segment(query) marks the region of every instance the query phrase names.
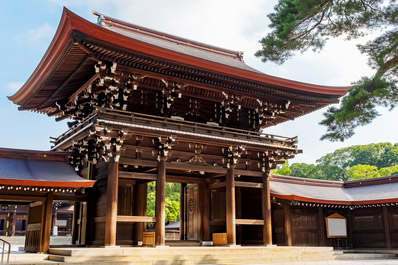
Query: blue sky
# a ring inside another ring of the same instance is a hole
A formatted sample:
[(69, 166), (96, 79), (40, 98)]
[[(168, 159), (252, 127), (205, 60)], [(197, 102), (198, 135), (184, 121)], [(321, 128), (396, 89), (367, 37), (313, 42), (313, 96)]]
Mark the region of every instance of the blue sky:
[[(0, 1), (0, 35), (2, 39), (0, 43), (0, 147), (46, 150), (50, 149), (49, 136), (56, 137), (67, 129), (65, 122), (55, 122), (54, 118), (26, 111), (18, 111), (16, 106), (6, 98), (15, 93), (29, 77), (41, 59), (53, 37), (61, 17), (63, 6), (94, 23), (96, 18), (91, 12), (95, 10), (113, 17), (173, 34), (230, 49), (245, 51), (245, 62), (255, 68), (268, 74), (295, 80), (322, 85), (347, 85), (372, 72), (366, 65), (366, 57), (360, 55), (354, 44), (365, 41), (347, 42), (341, 38), (332, 40), (321, 53), (308, 52), (300, 54), (281, 66), (270, 63), (265, 64), (252, 55), (259, 47), (258, 40), (266, 34), (269, 22), (266, 17), (277, 1), (263, 0), (248, 0), (243, 3), (239, 0), (199, 0), (195, 1), (181, 0), (116, 0), (112, 1), (98, 0), (81, 1), (77, 0), (62, 1), (58, 0), (26, 0), (24, 1)], [(298, 156), (293, 162), (303, 162), (312, 163), (321, 156), (338, 148), (356, 144), (365, 144), (375, 142), (396, 142), (396, 133), (398, 126), (396, 119), (398, 111), (389, 112), (382, 109), (383, 115), (370, 125), (357, 130), (353, 138), (343, 143), (332, 143), (318, 140), (326, 129), (318, 125), (322, 117), (323, 109), (298, 119), (270, 128), (265, 132), (288, 136), (299, 136), (299, 147), (304, 150), (304, 154)]]

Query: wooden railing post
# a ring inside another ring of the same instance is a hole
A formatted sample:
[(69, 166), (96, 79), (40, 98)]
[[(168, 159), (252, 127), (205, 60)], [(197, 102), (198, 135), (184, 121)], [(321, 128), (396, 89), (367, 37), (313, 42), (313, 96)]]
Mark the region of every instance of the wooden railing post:
[(156, 186), (156, 195), (155, 214), (156, 218), (155, 235), (155, 244), (158, 246), (165, 246), (165, 206), (166, 184), (166, 157), (161, 157), (158, 166)]
[(104, 241), (105, 246), (116, 246), (117, 217), (118, 193), (118, 169), (119, 163), (115, 162), (113, 158), (111, 158), (108, 167), (107, 195), (106, 208), (105, 231), (105, 243)]

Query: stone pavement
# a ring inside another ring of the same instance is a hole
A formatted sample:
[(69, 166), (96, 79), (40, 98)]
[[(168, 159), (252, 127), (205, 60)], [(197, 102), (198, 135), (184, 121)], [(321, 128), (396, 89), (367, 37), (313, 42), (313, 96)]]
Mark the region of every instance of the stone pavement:
[[(326, 265), (363, 265), (361, 264), (370, 265), (398, 265), (398, 259), (394, 259), (388, 260), (382, 259), (384, 260), (344, 260), (338, 261), (340, 260), (328, 261), (308, 262), (301, 262), (281, 263), (271, 263), (274, 265)], [(249, 264), (252, 265), (257, 265), (255, 264)]]

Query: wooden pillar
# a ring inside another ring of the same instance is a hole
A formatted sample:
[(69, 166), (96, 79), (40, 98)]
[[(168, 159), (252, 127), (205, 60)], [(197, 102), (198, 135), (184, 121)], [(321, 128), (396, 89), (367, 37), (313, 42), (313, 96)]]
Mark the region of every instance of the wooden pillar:
[(235, 191), (235, 170), (234, 166), (231, 166), (228, 170), (228, 172), (226, 178), (226, 223), (227, 241), (228, 245), (236, 245), (236, 214)]
[(199, 194), (201, 202), (201, 215), (202, 219), (201, 226), (201, 240), (204, 241), (209, 241), (210, 239), (210, 191), (207, 187), (207, 183), (201, 183), (199, 186), (200, 194)]
[(292, 235), (291, 222), (290, 205), (286, 204), (283, 205), (284, 217), (284, 223), (285, 241), (285, 245), (288, 246), (292, 246)]
[(264, 222), (263, 231), (263, 244), (266, 245), (271, 245), (272, 243), (272, 235), (271, 204), (270, 192), (269, 177), (269, 172), (265, 172), (262, 178), (262, 182), (263, 186), (262, 191), (262, 213)]
[(319, 245), (321, 246), (325, 246), (326, 244), (325, 239), (326, 231), (325, 220), (323, 212), (323, 208), (321, 207), (319, 207), (318, 210), (318, 214), (319, 232), (318, 230), (319, 238)]
[(165, 246), (165, 206), (166, 184), (166, 157), (161, 157), (158, 166), (157, 178), (156, 185), (156, 193), (155, 214), (156, 218), (155, 235), (155, 244), (158, 246)]
[(185, 234), (185, 223), (186, 219), (185, 214), (186, 216), (185, 207), (185, 193), (186, 183), (181, 183), (180, 186), (180, 240), (184, 240), (186, 239)]
[(115, 246), (116, 244), (117, 218), (118, 193), (118, 166), (119, 166), (118, 162), (115, 162), (113, 158), (111, 158), (108, 167), (107, 195), (106, 208), (105, 231), (105, 246)]
[(40, 252), (47, 252), (49, 248), (50, 244), (51, 232), (52, 219), (53, 201), (53, 195), (51, 192), (47, 194), (47, 197), (45, 202), (44, 209), (43, 231), (41, 244), (40, 248)]
[(16, 226), (16, 220), (17, 222), (16, 217), (17, 219), (16, 209), (14, 209), (12, 216), (11, 232), (11, 236), (15, 236)]
[[(236, 196), (236, 218), (238, 219), (242, 219), (242, 194), (240, 186), (235, 188)], [(242, 225), (238, 225), (236, 229), (237, 237), (237, 243), (240, 244), (241, 244), (242, 240)]]
[[(147, 206), (147, 184), (146, 182), (144, 183), (137, 183), (135, 186), (136, 190), (134, 190), (135, 197), (134, 200), (134, 215), (139, 216), (146, 216)], [(137, 241), (142, 241), (142, 237), (144, 230), (145, 232), (146, 223), (142, 222), (136, 222), (138, 223), (134, 223), (134, 241), (139, 242)]]
[(388, 210), (387, 206), (382, 206), (383, 212), (384, 227), (385, 235), (386, 244), (386, 248), (392, 248), (391, 239), (390, 229), (389, 218)]
[[(354, 210), (348, 209), (348, 226), (347, 224), (348, 232), (348, 244), (349, 248), (353, 249), (352, 248), (354, 247), (353, 243), (353, 239), (352, 224), (353, 223), (352, 220), (353, 216), (352, 218), (352, 211)], [(325, 230), (326, 232), (326, 227)]]
[(80, 245), (81, 226), (80, 228), (81, 222), (81, 211), (80, 207), (81, 203), (79, 202), (75, 202), (74, 205), (74, 209), (72, 223), (72, 237), (71, 242), (72, 240), (72, 245), (77, 243), (78, 240)]

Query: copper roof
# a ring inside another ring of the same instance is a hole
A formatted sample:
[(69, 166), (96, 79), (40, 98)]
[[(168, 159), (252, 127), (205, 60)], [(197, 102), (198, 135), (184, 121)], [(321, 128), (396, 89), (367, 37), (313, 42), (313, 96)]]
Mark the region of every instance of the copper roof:
[(339, 181), (320, 180), (292, 177), (274, 175), (270, 180), (271, 195), (277, 198), (307, 202), (331, 204), (349, 205), (370, 204), (381, 203), (398, 202), (398, 176), (394, 176), (371, 179), (345, 182)]
[(193, 78), (187, 84), (210, 87), (212, 82), (221, 89), (220, 84), (231, 89), (241, 89), (240, 93), (258, 96), (254, 92), (259, 93), (265, 97), (272, 97), (297, 100), (303, 104), (290, 114), (293, 118), (298, 117), (332, 103), (336, 103), (339, 97), (346, 93), (347, 87), (336, 87), (313, 85), (280, 78), (264, 74), (245, 64), (242, 60), (241, 53), (206, 45), (105, 17), (103, 21), (104, 26), (92, 23), (80, 17), (65, 8), (58, 29), (45, 55), (29, 79), (19, 91), (9, 98), (16, 104), (20, 105), (21, 109), (38, 111), (44, 113), (56, 115), (58, 109), (55, 103), (67, 100), (95, 75), (94, 70), (95, 59), (116, 61), (128, 68), (132, 65), (140, 64), (146, 69), (156, 69), (155, 74), (164, 76), (173, 75), (175, 79), (185, 75)]
[(66, 188), (74, 188), (91, 187), (94, 185), (95, 181), (88, 180), (81, 178), (67, 162), (67, 153), (59, 152), (53, 152), (11, 149), (0, 148), (0, 185), (26, 187), (43, 187)]

